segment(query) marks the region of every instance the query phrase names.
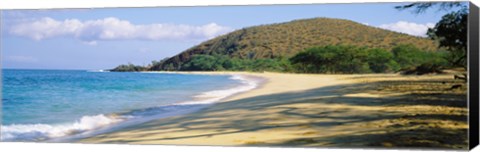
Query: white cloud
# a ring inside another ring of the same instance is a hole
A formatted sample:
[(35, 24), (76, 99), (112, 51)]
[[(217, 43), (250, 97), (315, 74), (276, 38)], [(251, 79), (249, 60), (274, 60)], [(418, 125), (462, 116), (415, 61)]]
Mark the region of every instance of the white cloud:
[(212, 38), (219, 35), (224, 34), (233, 30), (232, 28), (227, 27), (212, 23), (200, 26), (195, 26), (191, 25), (162, 23), (154, 24), (133, 24), (126, 20), (122, 20), (113, 17), (95, 20), (81, 21), (77, 19), (68, 19), (60, 21), (47, 17), (36, 20), (20, 23), (14, 26), (9, 30), (11, 34), (30, 38), (36, 40), (41, 40), (56, 37), (73, 37), (80, 40), (89, 45), (96, 45), (98, 40), (200, 40)]
[(14, 55), (12, 56), (7, 56), (6, 60), (14, 62), (30, 63), (32, 63), (39, 61), (36, 58), (29, 56)]
[(427, 32), (428, 28), (434, 27), (435, 25), (434, 23), (430, 23), (420, 24), (411, 22), (403, 21), (399, 21), (395, 23), (385, 24), (380, 25), (377, 27), (381, 28), (398, 32), (412, 35), (425, 37)]

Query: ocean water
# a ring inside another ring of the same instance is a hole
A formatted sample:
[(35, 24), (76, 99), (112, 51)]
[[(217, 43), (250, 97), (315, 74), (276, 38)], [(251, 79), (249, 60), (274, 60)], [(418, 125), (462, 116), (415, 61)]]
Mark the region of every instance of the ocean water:
[(256, 87), (258, 82), (240, 75), (204, 75), (161, 73), (140, 73), (136, 72), (128, 73), (86, 71), (82, 70), (24, 70), (4, 69), (2, 73), (2, 112), (1, 141), (53, 141), (78, 136), (87, 136), (104, 131), (110, 131), (121, 127), (144, 122), (154, 119), (191, 112), (202, 108), (234, 94), (247, 91)]

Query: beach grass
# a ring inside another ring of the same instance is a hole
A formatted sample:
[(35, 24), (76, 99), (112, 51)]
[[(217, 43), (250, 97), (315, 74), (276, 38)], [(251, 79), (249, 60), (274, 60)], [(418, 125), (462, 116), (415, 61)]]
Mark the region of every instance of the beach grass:
[[(161, 119), (125, 128), (124, 129), (79, 140), (78, 142), (85, 143), (162, 144), (185, 145), (263, 146), (302, 147), (399, 147), (463, 149), (468, 148), (467, 99), (465, 82), (453, 79), (453, 74), (424, 75), (420, 76), (407, 76), (396, 74), (321, 75), (313, 74), (250, 73), (240, 72), (208, 72), (203, 74), (239, 74), (266, 78), (266, 83), (255, 89), (229, 98), (200, 111), (189, 114)], [(451, 88), (456, 85), (462, 86)]]

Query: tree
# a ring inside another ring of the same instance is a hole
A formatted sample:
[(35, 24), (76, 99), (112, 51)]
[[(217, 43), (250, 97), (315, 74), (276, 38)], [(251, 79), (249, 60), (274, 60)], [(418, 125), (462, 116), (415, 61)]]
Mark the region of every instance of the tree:
[(419, 3), (412, 3), (407, 5), (399, 6), (395, 8), (402, 10), (407, 9), (414, 8), (414, 13), (419, 14), (424, 12), (428, 9), (434, 6), (439, 6), (439, 10), (443, 10), (446, 11), (454, 9), (459, 9), (459, 10), (451, 12), (443, 16), (441, 20), (432, 28), (429, 28), (427, 34), (430, 38), (439, 41), (439, 46), (447, 49), (450, 53), (451, 58), (449, 61), (452, 65), (457, 66), (461, 66), (466, 68), (467, 42), (468, 8), (465, 2), (423, 2)]
[(425, 55), (421, 52), (424, 52), (412, 45), (401, 45), (394, 47), (392, 50), (393, 56), (394, 54), (394, 60), (399, 64), (401, 69), (405, 69), (414, 68), (414, 67), (419, 65), (424, 59)]
[(393, 60), (393, 53), (387, 50), (374, 48), (375, 49), (370, 49), (368, 50), (368, 54), (367, 61), (369, 65), (369, 68), (373, 71), (371, 72), (379, 73), (387, 71), (394, 71), (399, 70), (399, 68), (397, 62)]
[(467, 34), (468, 18), (468, 14), (466, 9), (461, 9), (461, 10), (444, 15), (440, 21), (436, 24), (434, 28), (429, 28), (428, 33), (429, 37), (439, 40), (440, 44), (439, 43), (440, 47), (444, 47), (451, 52), (450, 61), (453, 65), (466, 67), (467, 45)]
[(371, 71), (368, 64), (367, 60), (368, 56), (367, 48), (363, 47), (349, 46), (337, 46), (335, 52), (336, 50), (337, 54), (335, 58), (336, 63), (335, 70), (341, 73), (370, 73)]
[(404, 10), (412, 8), (414, 8), (414, 13), (417, 14), (423, 13), (428, 9), (435, 6), (438, 6), (438, 10), (442, 10), (447, 11), (453, 8), (459, 7), (463, 7), (465, 6), (464, 2), (415, 2), (417, 3), (406, 4), (408, 5), (396, 6), (395, 8), (400, 10)]
[(333, 46), (315, 47), (307, 49), (304, 51), (297, 54), (290, 59), (291, 63), (295, 65), (304, 73), (369, 73), (370, 71), (367, 61), (366, 63), (367, 58), (368, 54), (366, 48), (360, 47), (341, 45), (337, 46)]
[(191, 58), (192, 59), (182, 66), (182, 70), (193, 71), (213, 71), (217, 70), (215, 66), (216, 58), (212, 56), (208, 55), (195, 55)]
[(113, 69), (112, 69), (108, 71), (117, 72), (131, 72), (146, 71), (147, 69), (146, 67), (140, 66), (135, 65), (131, 63), (129, 63), (125, 65), (120, 65), (116, 67)]

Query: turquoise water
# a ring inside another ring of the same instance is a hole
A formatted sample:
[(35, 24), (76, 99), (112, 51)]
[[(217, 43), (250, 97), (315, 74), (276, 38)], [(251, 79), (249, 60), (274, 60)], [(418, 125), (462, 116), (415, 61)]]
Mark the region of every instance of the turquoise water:
[(254, 84), (250, 83), (238, 76), (224, 75), (198, 75), (155, 73), (128, 73), (106, 72), (96, 72), (68, 70), (8, 70), (2, 70), (2, 141), (39, 141), (62, 137), (128, 121), (167, 113), (174, 113), (179, 110), (212, 103), (232, 94), (252, 89)]

